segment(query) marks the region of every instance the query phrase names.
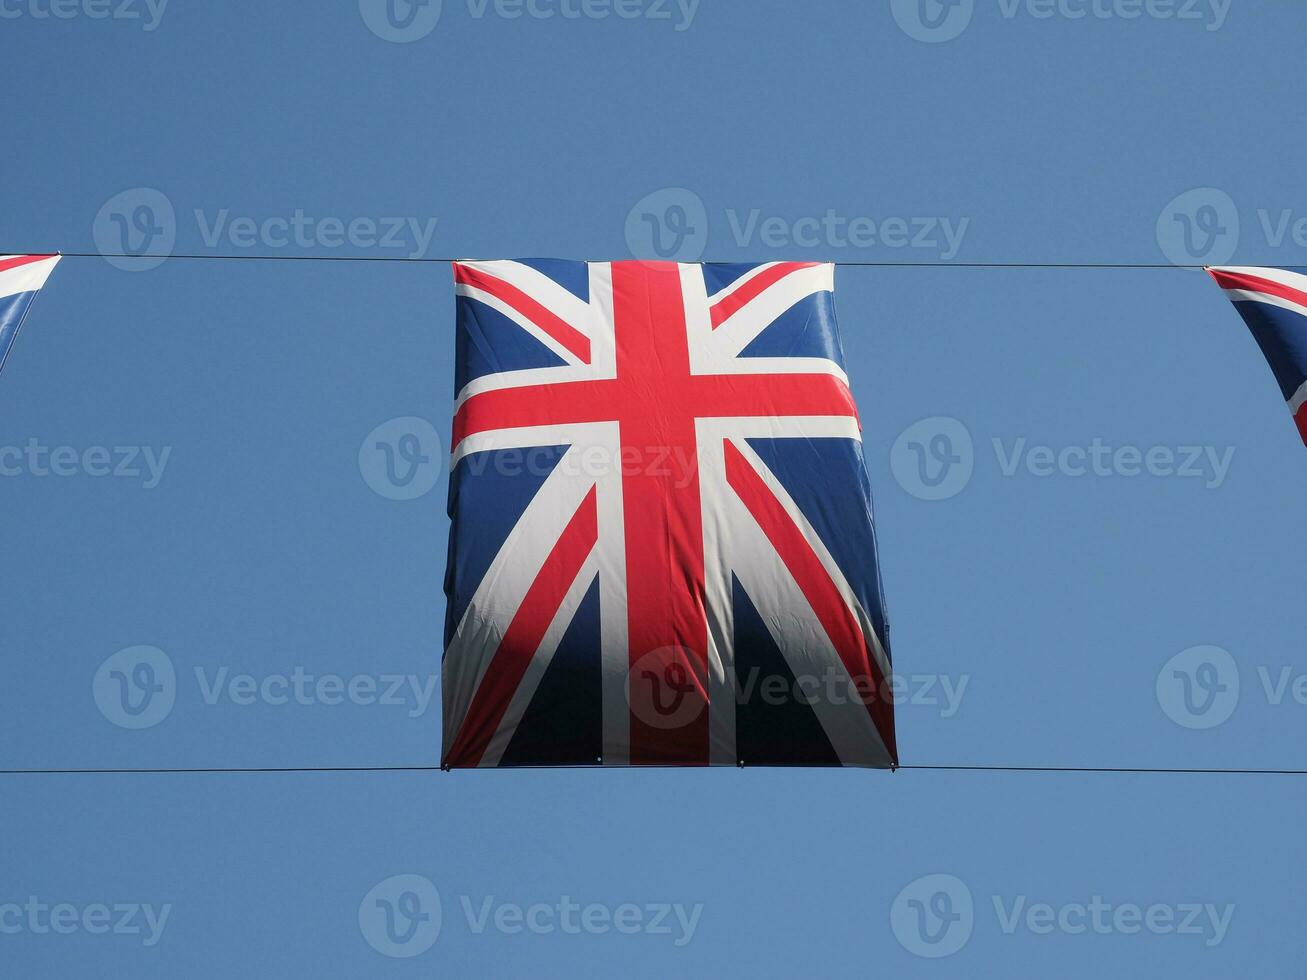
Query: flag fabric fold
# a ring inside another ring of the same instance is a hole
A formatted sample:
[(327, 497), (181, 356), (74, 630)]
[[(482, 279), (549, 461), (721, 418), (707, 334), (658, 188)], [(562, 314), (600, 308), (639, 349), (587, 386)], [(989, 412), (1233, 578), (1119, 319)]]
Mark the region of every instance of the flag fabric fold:
[(896, 766), (891, 667), (867, 470), (834, 314), (834, 266), (822, 263), (709, 264), (635, 261), (587, 262), (544, 260), (454, 262), (456, 305), (455, 403), (450, 478), (442, 764), (447, 768), (561, 765), (771, 765)]
[(0, 371), (2, 371), (18, 334), (38, 292), (43, 286), (59, 260), (59, 255), (0, 255)]
[(1235, 305), (1269, 364), (1303, 441), (1307, 446), (1307, 268), (1233, 267), (1210, 267), (1207, 271)]

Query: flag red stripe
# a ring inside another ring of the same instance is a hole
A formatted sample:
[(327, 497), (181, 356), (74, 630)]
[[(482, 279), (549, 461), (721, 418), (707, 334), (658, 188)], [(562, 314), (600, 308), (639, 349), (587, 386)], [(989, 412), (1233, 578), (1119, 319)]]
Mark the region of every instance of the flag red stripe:
[(714, 329), (736, 312), (768, 288), (795, 271), (813, 267), (819, 263), (785, 262), (776, 265), (758, 274), (710, 308), (712, 326)]
[(504, 302), (530, 321), (585, 363), (590, 363), (591, 345), (587, 337), (550, 310), (510, 283), (467, 266), (454, 263), (455, 283), (468, 285), (482, 290)]
[[(702, 516), (694, 418), (704, 409), (687, 391), (690, 358), (679, 270), (676, 265), (623, 262), (613, 264), (614, 319), (617, 375), (622, 386), (619, 404), (622, 447), (642, 454), (667, 451), (660, 466), (639, 466), (623, 474), (622, 499), (626, 553), (631, 764), (702, 765), (709, 764), (708, 644)], [(673, 684), (678, 689), (669, 712), (659, 694)]]
[(1307, 307), (1307, 293), (1273, 280), (1245, 273), (1237, 273), (1209, 267), (1208, 272), (1223, 289), (1233, 289), (1264, 293), (1281, 298), (1302, 306)]
[(1300, 434), (1302, 437), (1305, 445), (1307, 445), (1307, 403), (1303, 403), (1299, 408), (1295, 415), (1295, 421)]
[(870, 649), (855, 615), (838, 591), (833, 580), (810, 543), (739, 449), (728, 439), (724, 444), (727, 481), (755, 519), (796, 581), (838, 653), (850, 677), (855, 680), (870, 679), (875, 691), (866, 706), (891, 758), (897, 762), (892, 706), (882, 672)]
[(54, 255), (22, 255), (0, 259), (0, 272), (55, 257)]
[(483, 677), (444, 764), (451, 767), (476, 767), (499, 726), (516, 690), (568, 591), (574, 582), (585, 560), (597, 542), (597, 510), (596, 491), (593, 486), (549, 554), (511, 621)]
[[(692, 405), (696, 417), (838, 416), (857, 418), (856, 406), (847, 385), (835, 376), (818, 374), (708, 375), (677, 379), (669, 374), (657, 387), (664, 405)], [(458, 408), (453, 421), (453, 449), (470, 434), (504, 428), (619, 420), (648, 414), (647, 403), (631, 397), (631, 389), (624, 379), (616, 380), (569, 382), (492, 390), (471, 396)]]

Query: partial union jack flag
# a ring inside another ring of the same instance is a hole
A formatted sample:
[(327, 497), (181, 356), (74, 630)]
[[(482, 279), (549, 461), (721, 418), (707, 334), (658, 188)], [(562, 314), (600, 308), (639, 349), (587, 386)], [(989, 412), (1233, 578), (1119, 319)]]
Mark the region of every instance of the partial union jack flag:
[(834, 314), (832, 265), (815, 263), (720, 264), (522, 260), (454, 263), (457, 315), (455, 406), (452, 441), (442, 764), (447, 768), (546, 765), (896, 765), (890, 658), (868, 479)]
[(1307, 268), (1229, 267), (1213, 268), (1207, 270), (1236, 306), (1270, 365), (1305, 445), (1307, 445)]
[(0, 255), (0, 371), (2, 371), (24, 320), (38, 292), (43, 286), (59, 260), (59, 255)]

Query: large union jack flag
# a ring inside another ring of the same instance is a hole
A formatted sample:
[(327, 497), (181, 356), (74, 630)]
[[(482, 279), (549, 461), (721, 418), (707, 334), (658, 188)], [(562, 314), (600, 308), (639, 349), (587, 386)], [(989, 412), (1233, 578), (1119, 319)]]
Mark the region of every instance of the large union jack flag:
[(1237, 308), (1269, 363), (1303, 440), (1307, 445), (1307, 268), (1224, 267), (1207, 269)]
[(758, 265), (524, 260), (457, 262), (456, 398), (452, 441), (442, 761), (445, 767), (557, 765), (896, 765), (889, 652), (868, 479), (833, 309), (833, 266), (782, 261)]

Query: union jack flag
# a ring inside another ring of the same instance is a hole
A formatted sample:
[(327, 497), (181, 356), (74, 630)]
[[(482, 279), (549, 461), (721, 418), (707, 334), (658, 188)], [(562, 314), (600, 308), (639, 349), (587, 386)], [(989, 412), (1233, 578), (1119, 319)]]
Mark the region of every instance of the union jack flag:
[(1307, 268), (1224, 267), (1207, 270), (1236, 306), (1270, 365), (1305, 445), (1307, 445)]
[(452, 440), (442, 763), (445, 768), (547, 765), (897, 765), (889, 652), (868, 478), (833, 308), (834, 266), (817, 263), (720, 264), (525, 260), (454, 262), (457, 311), (455, 402)]
[(59, 255), (0, 255), (0, 371), (2, 371), (24, 320), (36, 296), (59, 260)]

